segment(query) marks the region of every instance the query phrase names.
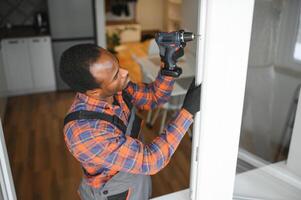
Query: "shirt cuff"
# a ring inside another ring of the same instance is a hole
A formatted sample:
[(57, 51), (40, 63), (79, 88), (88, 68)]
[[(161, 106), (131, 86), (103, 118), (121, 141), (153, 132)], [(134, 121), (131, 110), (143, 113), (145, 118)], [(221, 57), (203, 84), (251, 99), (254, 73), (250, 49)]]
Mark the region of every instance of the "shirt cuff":
[(193, 115), (188, 111), (184, 108), (182, 108), (180, 112), (183, 112), (183, 115), (187, 118), (191, 119), (193, 122)]
[(174, 123), (183, 135), (186, 133), (193, 121), (193, 115), (190, 114), (187, 110), (183, 109), (181, 109), (178, 114), (174, 121)]
[(166, 81), (172, 81), (176, 79), (175, 77), (164, 75), (160, 72), (162, 71), (160, 70), (157, 77), (161, 78), (159, 79), (164, 79)]

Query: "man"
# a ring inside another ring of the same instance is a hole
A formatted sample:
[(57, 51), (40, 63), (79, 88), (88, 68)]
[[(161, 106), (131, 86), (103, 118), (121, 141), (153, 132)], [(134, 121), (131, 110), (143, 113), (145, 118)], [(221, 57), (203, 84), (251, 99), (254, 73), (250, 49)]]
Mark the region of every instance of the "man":
[[(84, 173), (84, 177), (79, 188), (79, 193), (82, 199), (113, 200), (140, 200), (149, 199), (151, 192), (151, 186), (150, 175), (157, 173), (168, 164), (170, 159), (193, 120), (193, 116), (199, 109), (200, 87), (195, 87), (193, 82), (184, 100), (183, 108), (179, 112), (176, 118), (169, 123), (163, 132), (149, 144), (145, 144), (139, 140), (139, 134), (141, 121), (135, 114), (134, 108), (148, 110), (166, 103), (172, 91), (175, 79), (170, 77), (159, 74), (155, 81), (150, 84), (135, 84), (129, 80), (128, 71), (119, 67), (118, 60), (106, 50), (93, 44), (83, 44), (71, 47), (63, 53), (60, 64), (60, 73), (63, 80), (73, 89), (78, 92), (64, 122), (64, 138), (70, 153), (81, 163)], [(176, 59), (181, 55), (176, 53), (172, 56)]]

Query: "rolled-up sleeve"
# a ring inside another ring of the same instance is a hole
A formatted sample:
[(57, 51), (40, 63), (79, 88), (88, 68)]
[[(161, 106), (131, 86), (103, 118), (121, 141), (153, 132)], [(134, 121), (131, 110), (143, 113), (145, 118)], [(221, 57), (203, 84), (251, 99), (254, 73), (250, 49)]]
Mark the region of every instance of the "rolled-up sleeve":
[(158, 73), (158, 75), (155, 81), (151, 83), (147, 84), (143, 83), (137, 83), (129, 82), (128, 86), (127, 86), (126, 90), (133, 98), (133, 103), (137, 108), (145, 110), (153, 109), (158, 106), (162, 105), (168, 101), (174, 86), (175, 78), (169, 76), (165, 76)]

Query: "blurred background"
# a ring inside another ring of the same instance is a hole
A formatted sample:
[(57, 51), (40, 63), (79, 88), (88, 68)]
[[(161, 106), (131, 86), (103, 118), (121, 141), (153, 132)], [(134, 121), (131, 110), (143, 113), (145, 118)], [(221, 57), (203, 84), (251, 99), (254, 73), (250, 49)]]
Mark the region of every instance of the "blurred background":
[[(62, 81), (58, 75), (58, 65), (62, 52), (71, 46), (82, 43), (94, 43), (106, 48), (117, 56), (122, 67), (128, 69), (132, 82), (150, 82), (154, 80), (159, 69), (160, 61), (158, 48), (154, 41), (154, 34), (159, 31), (173, 31), (181, 29), (197, 33), (198, 0), (192, 0), (71, 0), (0, 0), (0, 113), (16, 194), (19, 199), (79, 199), (76, 191), (82, 174), (79, 164), (71, 155), (65, 146), (63, 138), (63, 119), (75, 95)], [(301, 111), (298, 107), (301, 78), (301, 49), (300, 2), (296, 0), (255, 0), (247, 79), (238, 158), (237, 165), (234, 195), (239, 199), (301, 199), (301, 163), (297, 161), (301, 154), (300, 136), (301, 130), (296, 124), (301, 122), (297, 116)], [(147, 143), (156, 137), (180, 107), (188, 86), (195, 73), (196, 53), (196, 41), (188, 44), (185, 50), (185, 56), (179, 60), (179, 64), (183, 69), (184, 73), (176, 82), (170, 101), (162, 107), (150, 112), (138, 111), (146, 122), (143, 131)], [(186, 135), (166, 168), (152, 177), (153, 183), (153, 197), (189, 188), (191, 145), (192, 137), (192, 127)]]

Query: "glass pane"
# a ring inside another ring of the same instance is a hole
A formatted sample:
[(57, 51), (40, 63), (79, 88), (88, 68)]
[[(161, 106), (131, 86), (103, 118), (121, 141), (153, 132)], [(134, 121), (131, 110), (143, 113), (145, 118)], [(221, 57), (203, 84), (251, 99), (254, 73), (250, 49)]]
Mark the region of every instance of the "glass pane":
[(259, 199), (272, 200), (277, 199), (294, 200), (301, 199), (301, 163), (300, 159), (301, 153), (301, 105), (298, 106), (299, 93), (301, 81), (301, 64), (295, 63), (295, 44), (299, 39), (298, 34), (299, 28), (300, 2), (296, 0), (286, 1), (271, 0), (271, 1), (256, 0), (255, 2), (249, 60), (241, 133), (235, 183), (234, 195), (233, 199)]

